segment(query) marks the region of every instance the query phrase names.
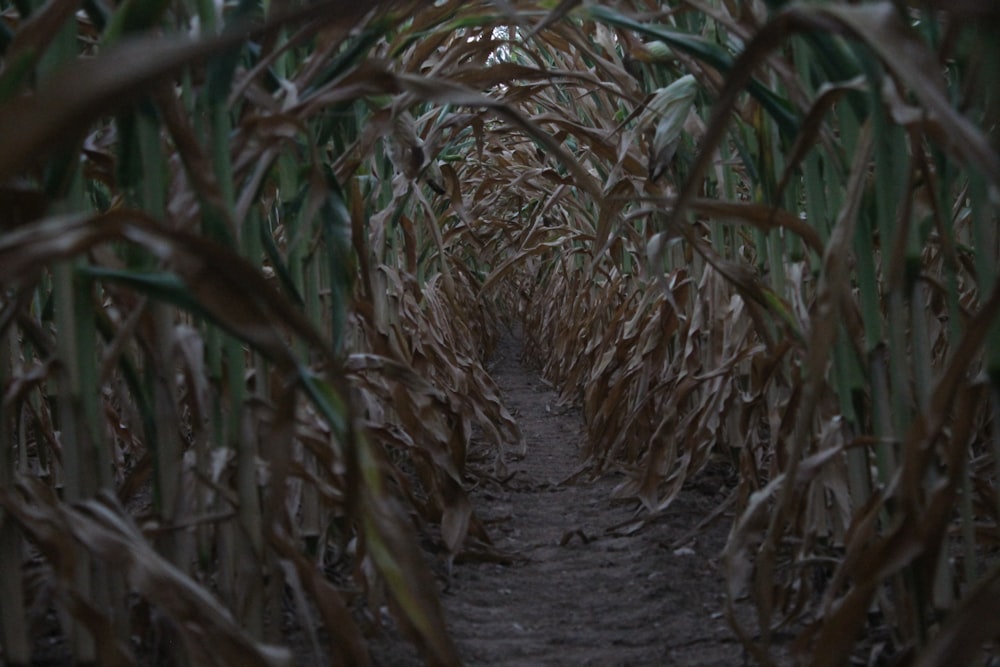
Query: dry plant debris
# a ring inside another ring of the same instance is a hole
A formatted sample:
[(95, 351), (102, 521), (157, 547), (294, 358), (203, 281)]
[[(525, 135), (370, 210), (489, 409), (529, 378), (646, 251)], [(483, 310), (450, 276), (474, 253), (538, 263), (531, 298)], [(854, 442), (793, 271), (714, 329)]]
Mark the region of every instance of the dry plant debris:
[[(522, 327), (526, 357), (560, 396), (554, 412), (578, 410), (584, 424), (579, 475), (637, 512), (625, 522), (647, 538), (711, 470), (733, 469), (732, 490), (695, 525), (731, 518), (721, 561), (727, 594), (719, 609), (749, 659), (759, 664), (966, 664), (996, 655), (1000, 363), (998, 258), (1000, 15), (993, 0), (931, 1), (632, 0), (616, 3), (509, 0), (209, 2), (205, 0), (43, 2), (0, 0), (0, 656), (11, 666), (49, 659), (88, 664), (369, 664), (385, 614), (427, 664), (459, 664), (468, 650), (439, 589), (456, 562), (524, 557), (476, 502), (491, 483), (514, 494), (520, 466), (537, 456), (487, 364), (504, 327)], [(602, 542), (582, 520), (554, 538), (567, 551)]]

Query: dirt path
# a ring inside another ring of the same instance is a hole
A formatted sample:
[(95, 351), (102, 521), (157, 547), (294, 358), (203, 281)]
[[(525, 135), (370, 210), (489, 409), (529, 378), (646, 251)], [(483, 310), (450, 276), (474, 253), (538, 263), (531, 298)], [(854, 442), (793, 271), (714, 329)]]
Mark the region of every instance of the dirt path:
[[(473, 493), (473, 503), (500, 549), (524, 558), (510, 565), (472, 563), (456, 564), (450, 589), (443, 596), (447, 620), (464, 661), (470, 666), (615, 665), (744, 665), (743, 651), (722, 616), (724, 586), (718, 558), (723, 546), (728, 522), (722, 519), (688, 540), (683, 540), (703, 517), (727, 497), (722, 475), (704, 474), (686, 489), (664, 517), (631, 534), (621, 526), (636, 517), (634, 503), (612, 503), (610, 493), (620, 478), (558, 485), (580, 468), (579, 448), (584, 438), (580, 414), (558, 408), (556, 393), (520, 364), (520, 343), (509, 335), (501, 342), (490, 369), (510, 410), (515, 414), (528, 443), (527, 456), (508, 467), (515, 475), (503, 486), (481, 487)], [(387, 654), (376, 651), (376, 659), (384, 665), (411, 664), (394, 651)]]

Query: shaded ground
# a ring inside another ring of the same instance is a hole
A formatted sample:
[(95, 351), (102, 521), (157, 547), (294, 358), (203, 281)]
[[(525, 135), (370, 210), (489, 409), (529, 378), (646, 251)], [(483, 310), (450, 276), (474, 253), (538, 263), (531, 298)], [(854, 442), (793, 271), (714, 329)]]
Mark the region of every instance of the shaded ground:
[[(455, 565), (450, 589), (443, 596), (447, 620), (464, 661), (469, 665), (531, 666), (536, 665), (727, 665), (744, 665), (744, 652), (723, 618), (724, 580), (718, 559), (726, 537), (729, 515), (699, 531), (696, 524), (727, 498), (723, 471), (709, 471), (690, 484), (663, 517), (630, 534), (628, 526), (636, 516), (634, 503), (611, 502), (611, 492), (620, 479), (606, 478), (588, 484), (587, 480), (559, 485), (580, 468), (579, 449), (584, 439), (580, 414), (558, 408), (556, 393), (520, 364), (519, 342), (508, 336), (501, 344), (490, 369), (528, 442), (527, 457), (508, 466), (514, 475), (504, 486), (481, 487), (472, 493), (476, 512), (484, 519), (499, 548), (523, 558), (510, 565), (471, 563)], [(377, 663), (388, 666), (420, 664), (415, 655), (392, 641), (375, 647)]]

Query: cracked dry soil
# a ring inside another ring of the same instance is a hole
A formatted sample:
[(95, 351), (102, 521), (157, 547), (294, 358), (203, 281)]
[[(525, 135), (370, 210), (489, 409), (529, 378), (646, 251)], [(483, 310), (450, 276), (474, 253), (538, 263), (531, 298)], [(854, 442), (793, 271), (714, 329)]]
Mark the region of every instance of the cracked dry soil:
[[(464, 663), (470, 666), (737, 666), (746, 663), (745, 653), (723, 616), (725, 585), (720, 556), (732, 516), (728, 512), (701, 529), (697, 524), (725, 501), (729, 492), (722, 469), (710, 469), (691, 481), (664, 514), (634, 531), (637, 503), (612, 500), (612, 491), (622, 478), (611, 474), (590, 482), (586, 477), (560, 484), (581, 469), (580, 450), (585, 438), (580, 412), (559, 408), (556, 393), (520, 361), (521, 341), (508, 333), (500, 342), (490, 367), (508, 408), (515, 414), (528, 444), (525, 458), (508, 465), (511, 476), (504, 484), (483, 484), (472, 492), (472, 501), (499, 549), (514, 556), (512, 564), (455, 563), (450, 587), (442, 594), (446, 620)], [(377, 641), (373, 654), (376, 664), (392, 667), (422, 664), (415, 651), (398, 640)]]

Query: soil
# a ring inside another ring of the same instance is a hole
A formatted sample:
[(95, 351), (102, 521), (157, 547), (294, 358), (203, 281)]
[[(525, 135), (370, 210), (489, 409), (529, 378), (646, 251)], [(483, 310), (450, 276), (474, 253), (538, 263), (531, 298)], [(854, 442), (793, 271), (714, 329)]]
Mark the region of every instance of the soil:
[[(447, 622), (464, 663), (471, 666), (641, 665), (736, 666), (748, 662), (743, 649), (724, 618), (725, 582), (719, 559), (732, 516), (723, 512), (716, 521), (701, 525), (731, 494), (722, 466), (699, 474), (663, 514), (644, 524), (636, 503), (611, 500), (621, 475), (606, 475), (594, 480), (575, 474), (581, 469), (580, 448), (585, 439), (581, 414), (559, 406), (557, 393), (520, 361), (520, 341), (510, 334), (501, 341), (490, 368), (528, 443), (525, 457), (507, 466), (513, 476), (503, 485), (481, 485), (471, 493), (476, 513), (485, 521), (498, 548), (515, 556), (510, 565), (491, 563), (457, 563), (443, 598)], [(422, 664), (413, 650), (396, 640), (377, 641), (373, 654), (377, 664), (393, 667)]]

